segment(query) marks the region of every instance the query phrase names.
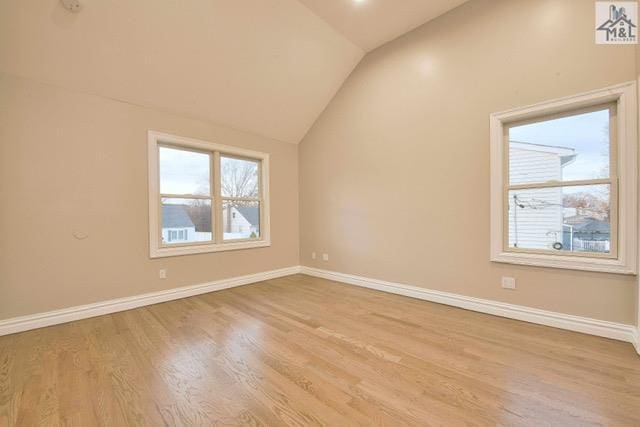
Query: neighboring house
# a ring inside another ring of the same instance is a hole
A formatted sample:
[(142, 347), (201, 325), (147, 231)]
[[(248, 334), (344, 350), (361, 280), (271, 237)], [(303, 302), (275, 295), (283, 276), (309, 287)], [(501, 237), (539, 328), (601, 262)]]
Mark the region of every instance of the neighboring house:
[(193, 241), (196, 237), (196, 228), (187, 211), (187, 206), (183, 205), (162, 205), (162, 243), (179, 243)]
[[(509, 195), (509, 246), (530, 249), (554, 249), (554, 244), (563, 243), (564, 235), (562, 199), (562, 188), (548, 188), (511, 191)], [(519, 184), (535, 182), (544, 182), (562, 179), (563, 168), (574, 160), (576, 155), (573, 149), (569, 148), (527, 143), (510, 140), (509, 161), (510, 184)]]
[(606, 241), (610, 240), (610, 226), (609, 222), (593, 218), (589, 218), (588, 220), (580, 224), (575, 225), (573, 228), (573, 234), (575, 238), (585, 241)]
[(250, 237), (253, 232), (256, 238), (259, 234), (260, 222), (258, 206), (239, 206), (235, 207), (231, 206), (223, 210), (223, 225), (225, 234), (232, 234), (231, 238), (243, 238)]
[(579, 251), (585, 251), (606, 252), (610, 251), (610, 241), (611, 237), (610, 230), (610, 223), (604, 220), (601, 212), (595, 212), (587, 209), (565, 208), (564, 213), (565, 217), (564, 221), (565, 229), (565, 246), (569, 249)]
[[(210, 223), (206, 224), (200, 224), (199, 229), (193, 218), (189, 214), (189, 206), (183, 205), (162, 205), (162, 242), (173, 244), (207, 240), (211, 240), (211, 232), (206, 230), (210, 230)], [(223, 230), (227, 239), (237, 239), (253, 237), (258, 237), (260, 226), (259, 209), (255, 207), (238, 206), (223, 210)]]

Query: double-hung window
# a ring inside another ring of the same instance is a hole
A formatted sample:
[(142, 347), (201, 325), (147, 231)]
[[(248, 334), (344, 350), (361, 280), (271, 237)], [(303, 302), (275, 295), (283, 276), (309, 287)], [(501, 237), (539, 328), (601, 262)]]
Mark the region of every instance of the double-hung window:
[(636, 273), (637, 215), (636, 211), (637, 149), (635, 82), (597, 91), (491, 115), (491, 257), (493, 261), (542, 266), (623, 273)]
[(269, 231), (268, 154), (187, 138), (150, 131), (148, 146), (149, 170), (149, 197), (150, 257), (158, 257), (270, 246)]

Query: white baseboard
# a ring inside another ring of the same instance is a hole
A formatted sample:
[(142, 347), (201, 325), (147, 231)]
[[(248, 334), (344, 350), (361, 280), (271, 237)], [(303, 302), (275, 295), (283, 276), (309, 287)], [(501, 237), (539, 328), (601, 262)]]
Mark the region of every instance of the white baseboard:
[(100, 302), (30, 315), (0, 320), (0, 336), (127, 310), (140, 307), (202, 294), (300, 273), (386, 292), (462, 308), (475, 311), (588, 334), (629, 342), (635, 346), (636, 351), (640, 354), (640, 330), (634, 326), (521, 306), (407, 285), (303, 266), (295, 266), (281, 269), (213, 281), (211, 282)]
[(244, 285), (299, 273), (300, 267), (295, 266), (286, 268), (214, 281), (210, 282), (128, 297), (109, 300), (96, 303), (66, 308), (58, 310), (12, 318), (0, 321), (0, 336), (11, 334), (24, 331), (112, 313), (197, 295)]
[(543, 325), (614, 339), (632, 343), (640, 355), (640, 338), (638, 334), (638, 328), (632, 325), (611, 322), (538, 309), (483, 299), (407, 285), (325, 270), (302, 266), (301, 273), (313, 276), (386, 292), (462, 308), (470, 310)]

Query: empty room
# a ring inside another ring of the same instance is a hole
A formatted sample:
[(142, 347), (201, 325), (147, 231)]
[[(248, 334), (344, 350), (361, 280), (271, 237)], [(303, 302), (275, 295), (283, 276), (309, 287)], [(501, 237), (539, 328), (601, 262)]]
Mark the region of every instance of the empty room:
[(531, 0), (1, 0), (0, 9), (0, 426), (459, 426), (640, 426), (640, 343), (638, 142), (640, 65), (637, 1)]

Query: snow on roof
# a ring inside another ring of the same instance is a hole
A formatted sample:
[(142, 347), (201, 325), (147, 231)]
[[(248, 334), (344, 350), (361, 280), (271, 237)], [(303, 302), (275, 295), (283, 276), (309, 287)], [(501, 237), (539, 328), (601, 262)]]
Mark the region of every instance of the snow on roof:
[(533, 143), (511, 140), (509, 142), (511, 147), (515, 148), (519, 148), (527, 150), (554, 153), (564, 157), (565, 156), (570, 156), (575, 155), (575, 149), (569, 147), (557, 146), (541, 144)]

